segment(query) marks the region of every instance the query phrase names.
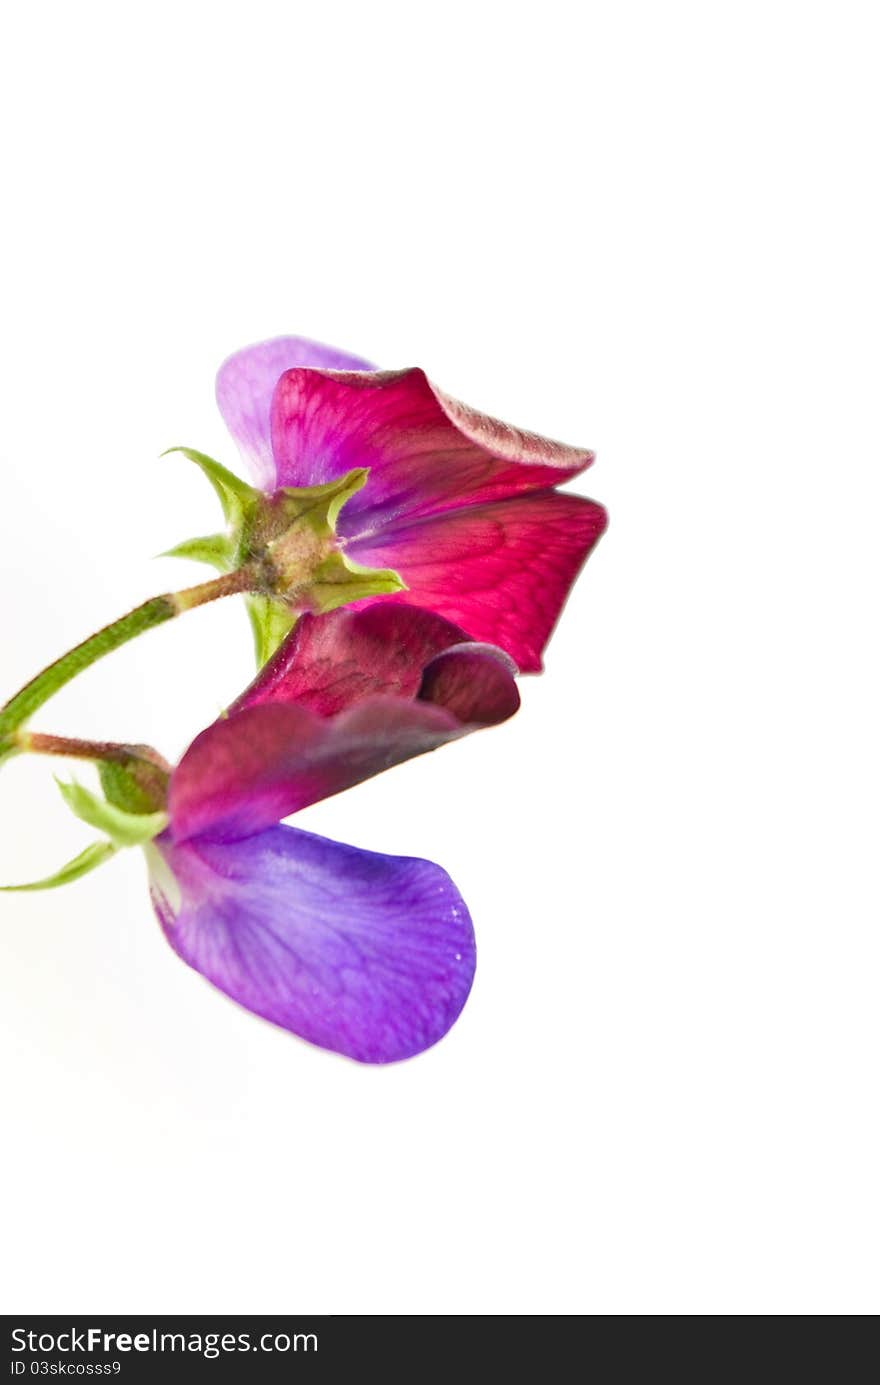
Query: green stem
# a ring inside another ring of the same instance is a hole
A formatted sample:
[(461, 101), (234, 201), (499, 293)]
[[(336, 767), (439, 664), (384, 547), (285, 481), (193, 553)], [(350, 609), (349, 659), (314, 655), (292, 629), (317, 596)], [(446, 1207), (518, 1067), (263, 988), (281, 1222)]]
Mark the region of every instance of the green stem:
[(190, 588), (152, 598), (73, 648), (42, 671), (0, 709), (0, 760), (22, 747), (17, 744), (15, 734), (26, 721), (59, 690), (88, 667), (132, 639), (188, 610), (227, 595), (252, 590), (255, 585), (256, 570), (246, 566)]

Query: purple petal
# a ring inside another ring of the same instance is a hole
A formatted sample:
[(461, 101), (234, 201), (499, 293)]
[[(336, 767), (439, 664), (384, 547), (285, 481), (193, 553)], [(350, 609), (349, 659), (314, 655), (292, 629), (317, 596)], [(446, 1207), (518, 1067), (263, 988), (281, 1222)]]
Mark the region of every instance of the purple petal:
[(467, 907), (446, 872), (426, 860), (378, 855), (285, 827), (277, 827), (233, 845), (201, 842), (174, 847), (164, 838), (154, 843), (162, 861), (152, 880), (152, 899), (167, 939), (179, 956), (240, 1005), (313, 1043), (364, 1062), (385, 1063), (411, 1057), (436, 1043), (454, 1023), (467, 999), (475, 968), (475, 942)]
[(276, 488), (275, 471), (270, 438), (270, 415), (272, 396), (278, 380), (286, 370), (296, 367), (311, 367), (348, 371), (370, 371), (374, 368), (360, 358), (299, 337), (280, 337), (245, 348), (228, 358), (219, 369), (216, 384), (216, 397), (221, 414), (260, 486), (270, 491)]
[(387, 600), (365, 609), (343, 608), (323, 616), (304, 615), (276, 653), (230, 711), (271, 702), (296, 702), (323, 716), (331, 716), (371, 695), (384, 694), (413, 698), (418, 694), (425, 667), (437, 654), (467, 639), (462, 629), (432, 613), (403, 605), (389, 604)]
[(299, 487), (331, 481), (357, 466), (370, 468), (366, 486), (348, 501), (340, 516), (339, 531), (346, 538), (362, 538), (389, 525), (410, 521), (457, 507), (484, 503), (558, 485), (588, 467), (594, 454), (536, 436), (480, 414), (437, 390), (420, 369), (355, 375), (292, 368), (279, 379), (272, 405), (272, 442), (279, 485)]

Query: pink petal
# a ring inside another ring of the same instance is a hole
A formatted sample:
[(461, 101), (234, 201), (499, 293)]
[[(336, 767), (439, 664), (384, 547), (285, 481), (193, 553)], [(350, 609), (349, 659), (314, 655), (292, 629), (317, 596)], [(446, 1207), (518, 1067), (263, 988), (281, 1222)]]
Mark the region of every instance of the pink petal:
[[(502, 722), (515, 712), (520, 702), (512, 674), (497, 651), (462, 645), (439, 656), (444, 662), (436, 672), (428, 664), (424, 696), (412, 701), (384, 694), (367, 696), (334, 717), (322, 717), (303, 706), (271, 701), (236, 711), (208, 728), (191, 744), (171, 778), (169, 797), (172, 836), (177, 843), (199, 836), (228, 841), (257, 833), (300, 809), (343, 790), (398, 764), (482, 727)], [(456, 660), (465, 661), (457, 676)], [(467, 680), (467, 696), (461, 686)]]
[(234, 711), (268, 702), (295, 702), (323, 716), (330, 716), (370, 695), (383, 694), (414, 698), (419, 691), (425, 667), (437, 654), (467, 639), (462, 629), (432, 613), (384, 601), (365, 609), (342, 608), (325, 616), (303, 615), (284, 643), (230, 710)]
[(340, 517), (339, 532), (347, 537), (362, 537), (393, 524), (558, 485), (583, 470), (593, 459), (593, 453), (547, 440), (487, 417), (444, 395), (430, 383), (421, 369), (363, 374), (292, 369), (279, 380), (272, 403), (272, 439), (278, 485), (297, 487), (327, 482), (358, 466), (370, 468), (367, 485), (347, 503)]
[(464, 725), (496, 725), (506, 720), (518, 710), (520, 700), (514, 677), (515, 669), (498, 649), (492, 646), (468, 643), (447, 650), (437, 656), (426, 668), (419, 693), (420, 700), (442, 707)]
[(606, 526), (606, 513), (597, 503), (574, 495), (545, 492), (449, 513), (351, 543), (348, 550), (358, 562), (371, 567), (391, 567), (399, 573), (409, 589), (382, 601), (422, 606), (456, 623), (473, 639), (495, 645), (506, 651), (524, 673), (541, 669), (541, 655), (580, 568)]
[(200, 835), (226, 841), (257, 833), (293, 813), (463, 733), (453, 716), (427, 704), (385, 698), (368, 700), (335, 719), (324, 719), (302, 707), (274, 703), (248, 708), (212, 725), (198, 736), (187, 751), (171, 778), (169, 801), (172, 834), (177, 843)]
[(216, 384), (216, 397), (221, 414), (260, 486), (270, 490), (275, 490), (275, 471), (270, 440), (270, 411), (273, 392), (280, 376), (292, 367), (313, 367), (349, 371), (371, 371), (373, 367), (359, 358), (299, 337), (280, 337), (245, 348), (228, 358), (219, 369)]

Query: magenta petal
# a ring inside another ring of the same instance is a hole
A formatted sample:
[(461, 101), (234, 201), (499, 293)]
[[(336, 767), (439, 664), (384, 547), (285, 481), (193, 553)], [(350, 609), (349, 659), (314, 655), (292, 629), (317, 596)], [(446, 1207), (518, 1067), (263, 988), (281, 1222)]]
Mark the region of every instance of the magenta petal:
[(451, 713), (427, 703), (380, 697), (365, 700), (338, 717), (326, 720), (299, 706), (271, 703), (243, 710), (213, 724), (196, 738), (172, 775), (169, 792), (171, 824), (175, 842), (205, 835), (225, 841), (255, 833), (299, 810), (466, 733)]
[(462, 642), (466, 637), (462, 629), (433, 614), (416, 608), (390, 603), (387, 599), (365, 609), (343, 608), (323, 616), (304, 615), (275, 655), (230, 710), (235, 711), (269, 702), (295, 702), (323, 716), (330, 716), (371, 695), (382, 694), (413, 698), (418, 694), (425, 666), (440, 652)]
[(270, 434), (270, 412), (273, 393), (279, 379), (286, 370), (296, 367), (311, 367), (348, 371), (369, 371), (374, 368), (360, 358), (299, 337), (280, 337), (245, 348), (228, 358), (220, 368), (216, 382), (216, 396), (220, 411), (244, 458), (252, 468), (257, 484), (270, 492), (276, 488), (275, 466), (273, 461)]
[(377, 855), (286, 827), (278, 827), (230, 845), (201, 841), (177, 847), (160, 838), (155, 844), (164, 862), (152, 881), (152, 899), (167, 939), (179, 956), (240, 1005), (306, 1040), (363, 1062), (384, 1063), (411, 1057), (437, 1042), (455, 1022), (468, 996), (475, 968), (475, 942), (467, 907), (445, 871), (425, 860)]
[(302, 621), (230, 713), (196, 737), (172, 775), (169, 790), (170, 828), (177, 843), (201, 834), (228, 840), (258, 832), (294, 812), (467, 733), (506, 720), (519, 706), (513, 668), (500, 650), (463, 642), (460, 629), (424, 611), (383, 603), (368, 611), (342, 610)]
[[(333, 718), (322, 718), (302, 706), (272, 702), (235, 712), (203, 731), (187, 750), (169, 782), (169, 808), (173, 838), (178, 842), (202, 835), (225, 841), (255, 833), (299, 810), (361, 782), (389, 768), (512, 715), (520, 704), (511, 672), (499, 663), (495, 653), (466, 654), (472, 687), (469, 699), (448, 691), (448, 680), (439, 679), (439, 690), (414, 701), (383, 695), (368, 697)], [(489, 666), (485, 677), (473, 665), (482, 660)], [(461, 722), (456, 708), (464, 709), (473, 720)]]
[(450, 513), (353, 543), (349, 551), (358, 562), (371, 567), (391, 567), (399, 573), (409, 588), (389, 600), (428, 608), (462, 627), (472, 639), (499, 646), (511, 656), (524, 673), (540, 670), (543, 651), (577, 574), (607, 523), (605, 511), (597, 503), (574, 495), (546, 492)]
[(557, 485), (583, 470), (594, 458), (590, 452), (543, 439), (480, 414), (438, 391), (420, 369), (368, 374), (339, 374), (293, 369), (279, 379), (272, 405), (272, 439), (279, 485), (303, 486), (330, 481), (356, 467), (368, 467), (370, 474), (365, 488), (347, 502), (340, 517), (339, 531), (345, 538), (363, 537), (388, 525)]
[(425, 670), (419, 694), (420, 699), (443, 708), (464, 725), (496, 725), (510, 718), (519, 709), (520, 699), (515, 679), (515, 669), (500, 651), (494, 647), (469, 643), (445, 651), (432, 660)]

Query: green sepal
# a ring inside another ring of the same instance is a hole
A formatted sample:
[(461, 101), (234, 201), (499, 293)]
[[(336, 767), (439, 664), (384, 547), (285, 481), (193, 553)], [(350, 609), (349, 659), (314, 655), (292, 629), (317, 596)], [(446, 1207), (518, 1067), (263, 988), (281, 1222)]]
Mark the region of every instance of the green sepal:
[(115, 761), (101, 761), (97, 766), (102, 789), (109, 804), (132, 815), (143, 816), (159, 812), (167, 799), (168, 773), (157, 765), (134, 755), (127, 763), (121, 764)]
[(367, 468), (356, 468), (331, 482), (302, 488), (282, 487), (264, 499), (255, 514), (249, 531), (252, 542), (265, 547), (283, 578), (290, 570), (291, 576), (302, 579), (301, 564), (306, 557), (316, 561), (336, 543), (336, 524), (341, 510), (345, 503), (365, 485), (368, 475)]
[(25, 892), (52, 889), (71, 883), (95, 869), (116, 854), (117, 848), (111, 841), (98, 841), (93, 843), (53, 874), (39, 881), (18, 885), (0, 886), (0, 892)]
[(187, 559), (208, 564), (223, 572), (232, 570), (234, 566), (235, 546), (228, 536), (223, 534), (216, 534), (183, 541), (158, 556)]
[(142, 845), (151, 840), (164, 830), (168, 822), (168, 815), (164, 812), (155, 812), (143, 814), (129, 812), (100, 798), (76, 782), (67, 783), (55, 780), (67, 805), (78, 818), (106, 833), (115, 847), (128, 847)]
[(237, 527), (254, 512), (261, 499), (261, 493), (212, 458), (194, 449), (179, 446), (166, 449), (162, 456), (179, 453), (198, 466), (212, 485), (220, 501), (224, 516), (231, 526)]
[(339, 550), (330, 554), (317, 568), (306, 590), (306, 597), (312, 610), (317, 613), (323, 614), (345, 604), (373, 596), (391, 595), (408, 589), (399, 574), (389, 569), (373, 569), (360, 565)]
[(250, 595), (245, 599), (253, 633), (255, 656), (258, 669), (262, 667), (276, 651), (292, 628), (296, 620), (296, 614), (276, 600), (260, 595)]
[(353, 469), (344, 475), (330, 482), (302, 488), (283, 487), (278, 490), (272, 500), (273, 510), (281, 509), (288, 514), (291, 521), (304, 520), (318, 533), (333, 537), (340, 512), (349, 499), (365, 486), (369, 473), (368, 469), (362, 467)]
[(296, 611), (306, 609), (322, 614), (364, 598), (392, 595), (406, 589), (406, 584), (394, 570), (365, 568), (339, 550), (336, 526), (344, 505), (367, 484), (370, 470), (360, 466), (329, 482), (303, 487), (280, 487), (269, 495), (256, 490), (207, 455), (186, 447), (171, 448), (197, 464), (215, 487), (231, 530), (229, 535), (212, 535), (185, 541), (165, 555), (203, 561), (224, 572), (256, 559), (267, 575), (263, 588), (246, 596), (259, 668), (273, 655), (294, 624)]
[(255, 540), (262, 541), (275, 574), (274, 597), (294, 609), (307, 609), (324, 612), (366, 596), (390, 594), (402, 590), (404, 585), (398, 575), (388, 570), (367, 569), (346, 558), (337, 548), (336, 522), (345, 503), (365, 485), (369, 474), (367, 468), (356, 468), (331, 482), (304, 488), (282, 488), (266, 501), (255, 519), (252, 531)]

